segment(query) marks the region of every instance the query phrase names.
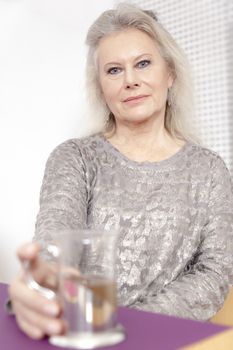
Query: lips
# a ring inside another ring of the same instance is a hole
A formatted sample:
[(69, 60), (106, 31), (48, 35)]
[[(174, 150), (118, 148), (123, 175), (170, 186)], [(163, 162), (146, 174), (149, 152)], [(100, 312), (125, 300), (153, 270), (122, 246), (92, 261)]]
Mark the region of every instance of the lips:
[(127, 98), (124, 100), (122, 101), (124, 102), (135, 101), (139, 101), (139, 100), (144, 98), (149, 96), (147, 95), (138, 95), (136, 96), (131, 96)]

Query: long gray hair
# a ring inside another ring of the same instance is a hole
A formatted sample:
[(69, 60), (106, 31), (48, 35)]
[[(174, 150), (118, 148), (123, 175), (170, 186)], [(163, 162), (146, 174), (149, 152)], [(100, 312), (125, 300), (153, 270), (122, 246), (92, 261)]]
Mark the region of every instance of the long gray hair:
[(169, 89), (165, 115), (165, 127), (172, 137), (194, 141), (198, 140), (193, 132), (193, 95), (189, 64), (184, 53), (169, 33), (163, 27), (159, 22), (155, 14), (151, 11), (143, 10), (133, 5), (122, 3), (114, 9), (103, 12), (91, 26), (87, 34), (86, 43), (89, 47), (86, 65), (86, 83), (88, 104), (90, 107), (89, 113), (94, 114), (93, 117), (97, 122), (97, 127), (95, 131), (114, 132), (115, 128), (115, 119), (105, 102), (101, 94), (101, 90), (98, 77), (97, 60), (97, 50), (100, 40), (104, 37), (112, 33), (122, 31), (128, 28), (135, 28), (146, 33), (155, 41), (173, 76), (174, 80), (172, 87)]

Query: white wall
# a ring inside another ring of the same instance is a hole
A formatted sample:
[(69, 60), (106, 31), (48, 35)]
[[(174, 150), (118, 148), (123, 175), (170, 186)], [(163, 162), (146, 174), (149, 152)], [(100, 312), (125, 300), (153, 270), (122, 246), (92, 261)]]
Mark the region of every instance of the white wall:
[(86, 30), (95, 18), (104, 10), (112, 7), (113, 0), (94, 1), (90, 0), (81, 1), (73, 0), (0, 0), (0, 243), (0, 281), (10, 281), (18, 268), (18, 263), (15, 257), (15, 251), (19, 245), (31, 239), (34, 231), (35, 218), (38, 210), (39, 193), (46, 160), (52, 149), (58, 144), (68, 138), (83, 135), (87, 128), (87, 118), (83, 98), (85, 51), (84, 42)]

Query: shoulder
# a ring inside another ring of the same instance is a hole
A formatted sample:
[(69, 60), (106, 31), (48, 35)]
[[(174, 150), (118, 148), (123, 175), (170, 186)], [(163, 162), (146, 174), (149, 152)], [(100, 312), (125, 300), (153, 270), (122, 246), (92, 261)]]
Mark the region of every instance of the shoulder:
[(92, 154), (97, 148), (98, 150), (98, 144), (100, 144), (101, 138), (99, 134), (93, 134), (95, 135), (88, 136), (81, 138), (74, 138), (66, 140), (54, 148), (50, 154), (48, 160), (50, 162), (54, 160), (58, 161), (58, 160), (62, 161), (67, 160), (65, 161), (72, 160), (78, 160), (82, 159), (85, 160), (85, 158)]
[(210, 169), (218, 168), (219, 167), (227, 169), (225, 162), (221, 156), (216, 152), (204, 146), (198, 144), (190, 143), (189, 144), (188, 151), (188, 155), (200, 165), (204, 164)]
[(205, 178), (209, 177), (213, 179), (218, 182), (225, 182), (223, 181), (231, 182), (231, 175), (223, 158), (216, 152), (208, 148), (201, 145), (190, 143), (187, 151), (188, 159), (191, 160), (193, 166), (199, 174), (203, 174)]
[(75, 151), (79, 150), (82, 151), (83, 149), (91, 147), (96, 145), (96, 143), (100, 141), (101, 137), (100, 138), (100, 134), (95, 134), (93, 135), (92, 135), (80, 138), (73, 138), (66, 140), (55, 147), (52, 153), (55, 152), (59, 152), (65, 150)]

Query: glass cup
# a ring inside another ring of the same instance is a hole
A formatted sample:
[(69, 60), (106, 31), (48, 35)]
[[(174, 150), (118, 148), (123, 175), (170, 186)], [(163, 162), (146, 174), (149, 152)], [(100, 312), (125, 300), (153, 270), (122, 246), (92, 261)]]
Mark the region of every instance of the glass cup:
[(52, 345), (82, 349), (93, 349), (98, 347), (116, 344), (122, 341), (125, 337), (125, 333), (123, 327), (117, 323), (117, 292), (115, 270), (115, 262), (116, 244), (118, 236), (117, 231), (112, 231), (85, 229), (81, 230), (66, 230), (56, 234), (56, 243), (47, 245), (43, 251), (43, 257), (46, 258), (47, 271), (54, 271), (58, 282), (58, 286), (57, 290), (49, 289), (37, 283), (30, 273), (27, 274), (28, 278), (27, 282), (29, 287), (41, 293), (49, 299), (55, 298), (59, 298), (62, 306), (64, 320), (67, 327), (67, 331), (65, 335), (57, 336), (52, 336), (48, 339)]

